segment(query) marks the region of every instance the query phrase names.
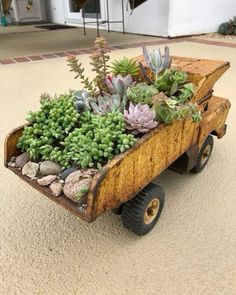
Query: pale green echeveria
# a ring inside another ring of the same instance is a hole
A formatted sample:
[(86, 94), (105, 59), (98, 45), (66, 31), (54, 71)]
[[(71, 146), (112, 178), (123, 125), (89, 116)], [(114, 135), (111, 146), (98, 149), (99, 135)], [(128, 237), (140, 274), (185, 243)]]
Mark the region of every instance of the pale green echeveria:
[(93, 101), (90, 104), (92, 110), (94, 114), (99, 115), (104, 115), (110, 112), (123, 112), (127, 103), (127, 96), (125, 96), (121, 97), (121, 96), (117, 94), (109, 95), (111, 94), (107, 94), (103, 96), (99, 96), (96, 101), (97, 102)]
[(148, 85), (145, 83), (139, 83), (134, 86), (129, 88), (128, 87), (127, 94), (129, 101), (133, 102), (134, 103), (148, 104), (150, 107), (152, 104), (152, 98), (155, 94), (159, 93), (158, 89), (152, 85)]

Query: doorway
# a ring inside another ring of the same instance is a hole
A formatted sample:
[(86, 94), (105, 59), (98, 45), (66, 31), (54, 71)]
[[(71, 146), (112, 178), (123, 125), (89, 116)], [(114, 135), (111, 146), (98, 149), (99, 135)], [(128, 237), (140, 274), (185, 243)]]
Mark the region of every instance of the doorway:
[(98, 17), (101, 18), (101, 4), (99, 0), (88, 0), (85, 5), (83, 10), (84, 12), (85, 19), (86, 18), (96, 18), (97, 16), (96, 12), (97, 14), (98, 12)]

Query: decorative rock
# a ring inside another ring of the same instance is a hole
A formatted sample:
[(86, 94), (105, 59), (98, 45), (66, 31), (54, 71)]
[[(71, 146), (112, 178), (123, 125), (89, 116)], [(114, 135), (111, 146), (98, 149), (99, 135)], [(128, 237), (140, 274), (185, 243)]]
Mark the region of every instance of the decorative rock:
[(52, 161), (45, 161), (40, 164), (40, 174), (43, 175), (47, 176), (48, 175), (58, 175), (61, 171), (62, 170), (60, 165)]
[(8, 167), (15, 168), (16, 167), (16, 163), (12, 162), (9, 162), (8, 165)]
[(78, 170), (78, 167), (71, 167), (67, 169), (62, 172), (59, 176), (59, 178), (65, 180), (69, 175)]
[(63, 190), (63, 184), (61, 182), (55, 181), (53, 183), (52, 182), (50, 186), (49, 186), (51, 190), (53, 195), (57, 197), (61, 195)]
[(28, 153), (26, 152), (17, 157), (16, 158), (15, 162), (17, 167), (22, 168), (23, 168), (26, 163), (30, 161), (30, 158)]
[(70, 199), (75, 202), (78, 203), (80, 199), (82, 196), (79, 192), (84, 189), (89, 188), (90, 184), (91, 184), (92, 178), (97, 171), (98, 170), (93, 169), (89, 169), (87, 170), (79, 170), (71, 174), (66, 178), (65, 183), (63, 190), (64, 194)]
[(13, 163), (17, 162), (16, 161), (16, 157), (14, 156), (10, 158), (10, 162)]
[(50, 175), (46, 176), (42, 178), (37, 180), (38, 184), (41, 186), (46, 186), (50, 185), (53, 181), (57, 179), (57, 176), (55, 175)]
[(22, 170), (22, 174), (25, 175), (31, 179), (35, 179), (39, 170), (39, 164), (35, 163), (30, 161), (31, 162), (26, 163), (23, 168)]
[(86, 170), (82, 170), (83, 178), (93, 177), (98, 171), (99, 170), (93, 169), (84, 169)]

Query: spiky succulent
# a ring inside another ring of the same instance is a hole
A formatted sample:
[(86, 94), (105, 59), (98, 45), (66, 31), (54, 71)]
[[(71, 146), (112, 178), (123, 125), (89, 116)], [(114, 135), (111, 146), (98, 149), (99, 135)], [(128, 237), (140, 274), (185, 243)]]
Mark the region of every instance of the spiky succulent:
[(123, 57), (123, 58), (119, 60), (114, 60), (116, 61), (112, 62), (111, 68), (111, 72), (115, 75), (120, 75), (124, 77), (130, 74), (133, 78), (136, 78), (139, 74), (139, 67), (137, 63), (134, 59), (130, 59), (126, 57)]
[[(152, 51), (148, 51), (146, 47), (143, 47), (143, 54), (147, 65), (154, 74), (156, 79), (158, 75), (159, 74), (163, 72), (171, 66), (171, 61), (172, 61), (169, 53), (169, 49), (166, 45), (164, 52), (164, 56), (162, 56), (160, 49), (157, 49)], [(146, 73), (146, 71), (140, 62), (140, 65), (141, 71), (145, 79), (146, 78), (149, 76)], [(150, 78), (148, 78), (148, 83), (150, 82)]]
[(122, 97), (127, 94), (126, 93), (129, 86), (130, 88), (133, 84), (133, 80), (131, 75), (126, 75), (128, 76), (123, 77), (120, 75), (116, 76), (114, 76), (107, 78), (106, 79), (106, 84), (111, 94), (118, 94)]
[(135, 107), (131, 102), (129, 108), (129, 109), (124, 111), (124, 116), (126, 124), (126, 129), (131, 131), (131, 133), (135, 134), (142, 133), (146, 133), (157, 126), (158, 123), (155, 120), (155, 112), (151, 110), (147, 104), (145, 105), (137, 104)]
[(128, 87), (127, 94), (129, 101), (133, 102), (134, 103), (148, 104), (150, 107), (152, 104), (152, 97), (159, 92), (155, 87), (151, 85), (147, 85), (146, 83), (139, 83), (134, 86), (129, 88)]
[(125, 96), (121, 97), (119, 94), (115, 94), (111, 95), (109, 94), (105, 94), (107, 95), (97, 97), (97, 98), (96, 102), (95, 100), (90, 102), (90, 106), (94, 114), (99, 115), (104, 115), (110, 112), (118, 111), (123, 113), (124, 110), (127, 102), (127, 97)]

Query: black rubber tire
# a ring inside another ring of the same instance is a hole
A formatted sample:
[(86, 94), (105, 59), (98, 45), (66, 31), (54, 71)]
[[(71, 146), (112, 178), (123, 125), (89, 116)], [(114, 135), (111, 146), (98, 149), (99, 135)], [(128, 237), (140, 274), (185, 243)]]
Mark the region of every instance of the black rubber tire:
[(113, 214), (117, 215), (121, 215), (122, 213), (122, 209), (123, 205), (120, 206), (111, 210)]
[[(196, 165), (192, 170), (192, 172), (197, 173), (201, 172), (205, 167), (209, 160), (213, 149), (214, 141), (213, 137), (212, 135), (208, 135), (208, 136), (204, 142), (198, 154)], [(207, 146), (210, 146), (210, 151), (204, 164), (202, 164), (202, 158)]]
[[(153, 183), (150, 183), (140, 192), (133, 198), (125, 203), (124, 203), (121, 216), (123, 224), (126, 228), (138, 235), (142, 236), (148, 233), (154, 227), (158, 220), (161, 214), (164, 205), (164, 201), (165, 197), (164, 190), (159, 186)], [(159, 209), (154, 219), (150, 224), (145, 224), (144, 219), (145, 213), (151, 201), (157, 198), (159, 201)]]

